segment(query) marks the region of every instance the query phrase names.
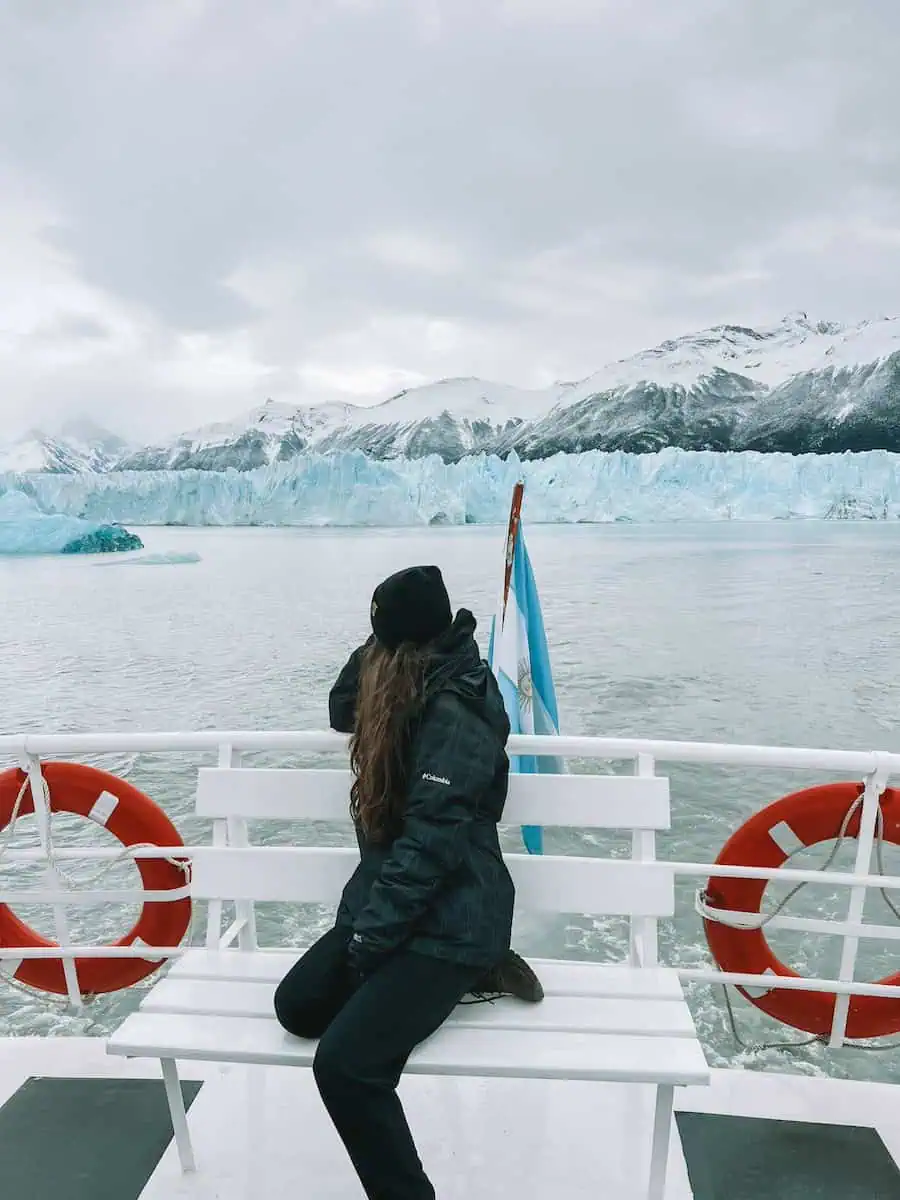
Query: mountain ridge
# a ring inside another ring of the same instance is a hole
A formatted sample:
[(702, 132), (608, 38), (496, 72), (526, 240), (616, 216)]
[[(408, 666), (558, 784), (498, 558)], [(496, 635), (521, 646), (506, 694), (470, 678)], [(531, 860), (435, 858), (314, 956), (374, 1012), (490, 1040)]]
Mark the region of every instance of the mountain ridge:
[(55, 434), (33, 428), (9, 442), (0, 444), (0, 473), (49, 474), (105, 473), (112, 470), (132, 449), (125, 439), (105, 428), (85, 419), (66, 421)]
[[(609, 364), (581, 380), (532, 390), (470, 377), (451, 378), (404, 390), (373, 406), (335, 402), (301, 405), (269, 400), (230, 421), (212, 423), (152, 446), (95, 454), (96, 465), (65, 467), (62, 462), (89, 463), (90, 455), (82, 442), (67, 455), (65, 445), (43, 446), (49, 471), (250, 470), (310, 453), (330, 454), (358, 450), (377, 460), (437, 456), (449, 464), (478, 452), (531, 459), (596, 450), (650, 453), (668, 447), (692, 450), (821, 453), (879, 449), (900, 452), (900, 319), (886, 316), (850, 324), (810, 319), (805, 312), (793, 312), (776, 325), (757, 328), (727, 323), (678, 337)], [(0, 470), (5, 468), (8, 456), (0, 449)]]

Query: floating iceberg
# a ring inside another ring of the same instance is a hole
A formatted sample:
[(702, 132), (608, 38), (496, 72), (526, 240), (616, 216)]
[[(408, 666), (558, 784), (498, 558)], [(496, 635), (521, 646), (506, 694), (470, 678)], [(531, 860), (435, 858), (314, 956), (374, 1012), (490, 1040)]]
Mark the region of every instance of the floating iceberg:
[(70, 515), (95, 524), (122, 522), (134, 525), (404, 526), (498, 524), (506, 521), (513, 482), (525, 479), (528, 523), (574, 523), (808, 519), (883, 519), (900, 517), (900, 454), (880, 451), (826, 455), (696, 452), (668, 449), (649, 455), (594, 451), (529, 461), (480, 454), (449, 465), (436, 457), (375, 462), (360, 452), (303, 456), (251, 471), (138, 471), (102, 474), (6, 476), (10, 486), (26, 487), (44, 511)]
[(0, 555), (30, 555), (92, 553), (106, 553), (114, 551), (141, 549), (143, 545), (140, 538), (117, 525), (83, 519), (63, 513), (44, 511), (36, 501), (21, 491), (13, 490), (0, 495)]

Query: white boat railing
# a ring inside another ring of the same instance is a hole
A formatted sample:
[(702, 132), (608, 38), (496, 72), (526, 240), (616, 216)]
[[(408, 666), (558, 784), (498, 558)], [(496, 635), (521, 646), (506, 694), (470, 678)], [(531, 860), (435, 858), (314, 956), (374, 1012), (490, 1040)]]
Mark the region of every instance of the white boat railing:
[[(891, 774), (900, 774), (900, 755), (881, 751), (853, 751), (588, 736), (560, 736), (512, 735), (509, 740), (510, 754), (609, 760), (637, 760), (644, 754), (659, 762), (789, 769), (835, 771), (860, 777), (884, 767)], [(0, 756), (54, 756), (70, 754), (216, 752), (227, 746), (235, 752), (268, 752), (325, 753), (346, 751), (347, 736), (331, 731), (196, 731), (188, 733), (130, 732), (59, 734), (0, 734)]]
[[(658, 763), (833, 772), (864, 781), (865, 787), (854, 871), (843, 871), (733, 866), (664, 860), (679, 878), (707, 878), (714, 875), (833, 885), (849, 889), (848, 911), (844, 920), (775, 916), (766, 923), (771, 927), (834, 936), (843, 939), (838, 979), (801, 978), (721, 972), (714, 968), (672, 967), (684, 982), (756, 987), (763, 980), (766, 988), (834, 993), (837, 997), (830, 1046), (842, 1046), (851, 996), (880, 996), (900, 999), (900, 987), (857, 981), (854, 976), (860, 939), (899, 940), (900, 928), (863, 922), (864, 900), (869, 889), (900, 890), (900, 877), (871, 873), (879, 797), (891, 776), (900, 776), (900, 755), (883, 751), (851, 751), (643, 739), (576, 736), (549, 737), (513, 735), (509, 740), (509, 753), (609, 761), (631, 761), (639, 774), (653, 774)], [(215, 753), (220, 761), (238, 765), (243, 754), (274, 752), (297, 754), (346, 753), (348, 737), (329, 731), (199, 731), (188, 733), (0, 734), (0, 757), (11, 757), (32, 770), (39, 759), (86, 755), (126, 753), (135, 754)], [(67, 928), (65, 911), (68, 907), (148, 899), (148, 893), (118, 889), (77, 892), (44, 888), (39, 891), (0, 889), (0, 903), (25, 902), (52, 905), (60, 946), (0, 949), (0, 961), (33, 958), (62, 958), (70, 980), (72, 958), (149, 958), (146, 946), (76, 946), (60, 933)], [(122, 850), (89, 847), (53, 848), (54, 860), (107, 860), (122, 856)], [(160, 857), (190, 859), (194, 846), (135, 848), (129, 856), (135, 859)], [(5, 862), (46, 862), (46, 844), (39, 848), (5, 851)], [(153, 948), (153, 960), (173, 958), (185, 953), (187, 946)], [(152, 899), (175, 899), (181, 892), (153, 894)], [(640, 857), (640, 833), (635, 834), (635, 856)]]

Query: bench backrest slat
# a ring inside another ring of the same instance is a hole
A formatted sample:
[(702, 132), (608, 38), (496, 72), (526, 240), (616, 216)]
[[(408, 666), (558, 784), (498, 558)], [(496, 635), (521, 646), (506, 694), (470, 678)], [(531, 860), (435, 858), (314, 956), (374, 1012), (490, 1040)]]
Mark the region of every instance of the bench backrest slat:
[[(526, 854), (508, 854), (504, 856), (515, 884), (517, 908), (556, 913), (583, 913), (657, 917), (671, 916), (674, 911), (674, 876), (665, 864), (566, 856), (534, 856)], [(282, 902), (336, 904), (345, 884), (360, 859), (357, 849), (313, 847), (261, 847), (220, 849), (201, 846), (193, 852), (192, 893), (196, 899), (253, 900), (260, 902)]]
[[(669, 782), (663, 777), (588, 775), (511, 774), (503, 824), (616, 829), (667, 829), (670, 825)], [(239, 768), (204, 768), (199, 771), (196, 814), (204, 817), (223, 818), (338, 821), (349, 820), (348, 806), (351, 781), (350, 770)]]

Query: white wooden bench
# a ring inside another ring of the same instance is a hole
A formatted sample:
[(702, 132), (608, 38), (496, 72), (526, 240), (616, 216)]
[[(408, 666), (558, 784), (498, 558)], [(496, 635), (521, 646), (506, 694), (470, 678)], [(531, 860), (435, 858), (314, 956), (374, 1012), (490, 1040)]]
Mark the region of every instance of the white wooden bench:
[[(517, 908), (556, 913), (627, 916), (631, 923), (631, 951), (626, 961), (611, 965), (572, 960), (531, 960), (544, 984), (545, 1001), (535, 1006), (504, 997), (490, 1004), (460, 1006), (440, 1030), (412, 1053), (406, 1070), (411, 1073), (652, 1083), (657, 1088), (646, 1195), (649, 1200), (663, 1200), (675, 1087), (709, 1083), (709, 1070), (676, 973), (657, 965), (656, 921), (674, 912), (674, 882), (671, 870), (655, 861), (655, 830), (669, 827), (669, 780), (651, 774), (631, 776), (579, 775), (513, 775), (503, 821), (513, 825), (627, 830), (632, 832), (632, 859), (516, 854), (505, 855), (517, 888)], [(273, 1011), (274, 988), (303, 950), (260, 949), (256, 941), (255, 902), (335, 904), (358, 859), (357, 849), (248, 845), (247, 820), (348, 821), (349, 771), (343, 770), (222, 768), (200, 770), (196, 813), (213, 820), (213, 845), (193, 850), (192, 896), (209, 902), (206, 946), (188, 949), (107, 1042), (110, 1055), (160, 1058), (182, 1170), (194, 1170), (194, 1160), (176, 1066), (177, 1059), (310, 1067), (317, 1043), (289, 1036), (277, 1023)], [(235, 901), (236, 919), (223, 935), (222, 904)]]

